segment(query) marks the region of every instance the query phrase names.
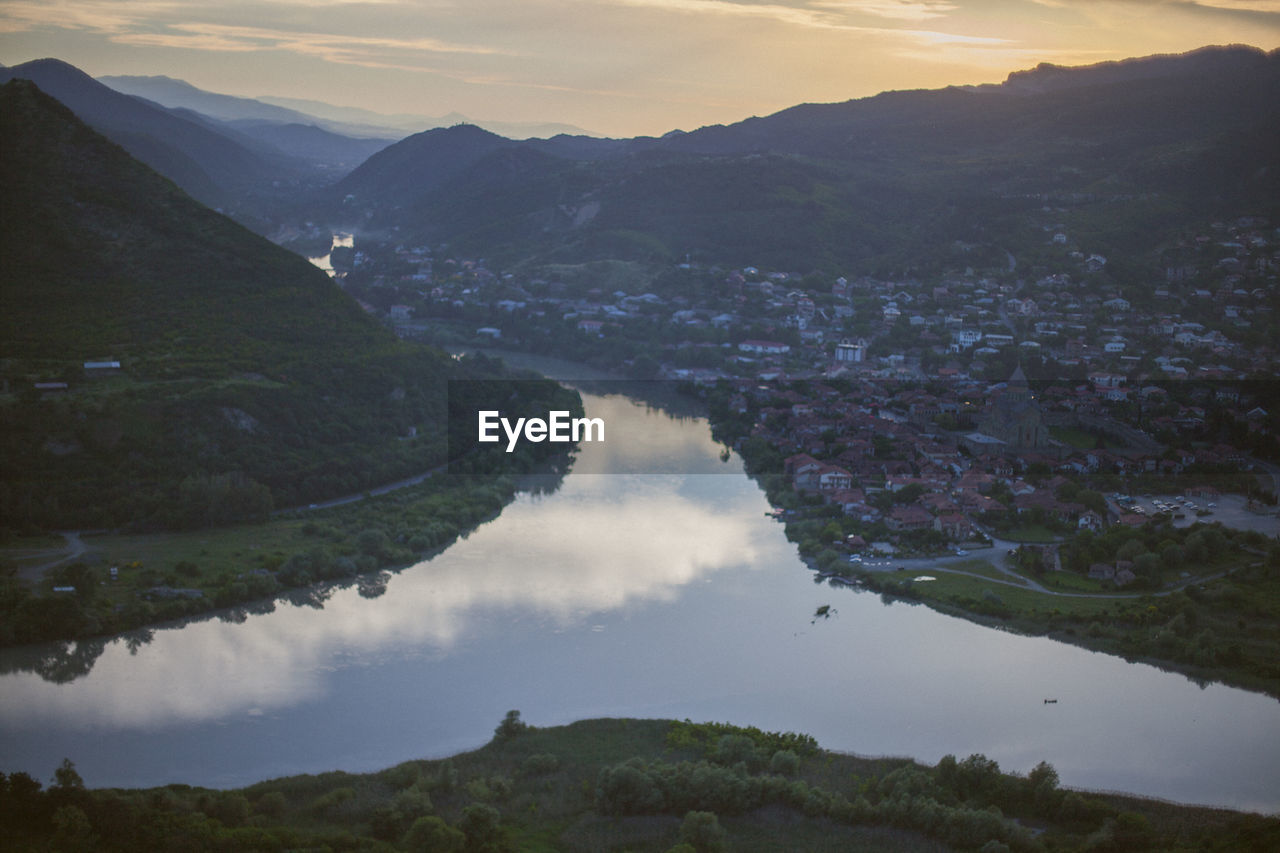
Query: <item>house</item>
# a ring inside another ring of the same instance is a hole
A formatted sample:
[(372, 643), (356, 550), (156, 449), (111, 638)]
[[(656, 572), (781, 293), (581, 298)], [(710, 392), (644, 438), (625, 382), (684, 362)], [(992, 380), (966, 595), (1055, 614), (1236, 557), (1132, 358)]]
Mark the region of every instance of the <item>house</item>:
[(825, 465), (816, 472), (816, 488), (823, 493), (850, 489), (852, 486), (853, 476), (846, 470), (837, 466)]
[(1114, 580), (1116, 571), (1114, 566), (1104, 563), (1095, 563), (1090, 566), (1088, 573), (1089, 578), (1097, 580)]
[(933, 529), (942, 533), (949, 539), (956, 541), (965, 541), (973, 535), (973, 524), (965, 515), (958, 513), (946, 513), (935, 518), (933, 522)]
[(934, 518), (923, 508), (913, 505), (898, 507), (893, 507), (886, 519), (886, 523), (890, 530), (901, 531), (921, 530), (930, 528), (933, 524)]
[(1092, 510), (1088, 510), (1081, 514), (1077, 522), (1078, 529), (1086, 529), (1095, 532), (1101, 531), (1103, 524), (1103, 519), (1098, 513)]

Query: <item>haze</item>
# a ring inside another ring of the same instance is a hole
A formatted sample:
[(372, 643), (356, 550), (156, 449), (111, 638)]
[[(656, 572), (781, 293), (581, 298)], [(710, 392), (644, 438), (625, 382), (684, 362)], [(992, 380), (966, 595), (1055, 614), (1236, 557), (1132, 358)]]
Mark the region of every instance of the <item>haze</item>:
[(1010, 72), (1044, 62), (1078, 65), (1143, 55), (1182, 52), (1207, 44), (1249, 44), (1269, 50), (1280, 46), (1280, 0), (848, 0), (342, 0), (197, 2), (170, 0), (10, 0), (0, 5), (0, 61), (11, 65), (51, 55), (95, 75), (170, 75), (211, 91), (240, 95), (307, 98), (387, 112), (439, 116), (456, 110), (474, 120), (565, 122), (613, 137), (652, 134), (767, 114), (797, 103), (838, 101), (888, 90), (1000, 81)]

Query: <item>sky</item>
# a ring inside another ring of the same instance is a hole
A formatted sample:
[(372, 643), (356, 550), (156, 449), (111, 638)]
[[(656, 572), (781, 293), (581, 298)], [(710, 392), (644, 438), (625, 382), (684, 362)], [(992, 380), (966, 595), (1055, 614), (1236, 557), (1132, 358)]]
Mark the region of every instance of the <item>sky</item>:
[(1045, 63), (1079, 65), (1161, 53), (1179, 53), (1209, 44), (1246, 44), (1270, 50), (1280, 47), (1280, 0), (220, 0), (0, 0), (0, 64), (13, 65), (42, 57), (60, 58), (93, 75), (168, 75), (208, 90), (236, 95), (305, 98), (385, 112), (440, 116), (456, 111), (474, 120), (561, 122), (610, 136), (652, 135), (768, 114), (799, 103), (843, 101), (884, 91), (1003, 81), (1009, 72)]

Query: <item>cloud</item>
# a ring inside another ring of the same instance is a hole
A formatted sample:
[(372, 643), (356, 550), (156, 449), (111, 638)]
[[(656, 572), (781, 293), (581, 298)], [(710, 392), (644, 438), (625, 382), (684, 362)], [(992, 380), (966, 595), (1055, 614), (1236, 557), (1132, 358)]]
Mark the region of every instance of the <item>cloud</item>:
[(1029, 0), (1038, 5), (1058, 9), (1069, 9), (1083, 6), (1144, 7), (1162, 7), (1181, 10), (1198, 10), (1260, 14), (1266, 16), (1280, 16), (1280, 0)]
[(857, 13), (890, 19), (913, 21), (918, 21), (941, 17), (958, 8), (956, 4), (942, 0), (816, 0), (815, 6), (833, 11)]
[(328, 61), (352, 64), (374, 63), (388, 51), (408, 53), (450, 53), (488, 55), (511, 53), (486, 46), (453, 43), (431, 38), (376, 37), (202, 23), (173, 24), (163, 32), (137, 32), (123, 33), (113, 37), (114, 41), (127, 44), (178, 47), (194, 49), (238, 51), (255, 50), (283, 50), (321, 58)]
[(633, 7), (655, 9), (692, 15), (750, 18), (766, 20), (799, 27), (837, 31), (906, 40), (922, 44), (963, 44), (990, 45), (1007, 43), (1006, 38), (970, 36), (944, 32), (859, 25), (848, 21), (848, 12), (915, 20), (939, 16), (956, 7), (952, 3), (930, 0), (818, 0), (814, 8), (772, 4), (739, 3), (728, 0), (615, 0), (620, 4)]

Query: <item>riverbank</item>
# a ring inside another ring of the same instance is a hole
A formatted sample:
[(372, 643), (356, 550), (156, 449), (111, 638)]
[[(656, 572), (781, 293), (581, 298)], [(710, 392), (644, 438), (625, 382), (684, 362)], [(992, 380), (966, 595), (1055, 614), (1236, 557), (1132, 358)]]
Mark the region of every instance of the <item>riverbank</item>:
[(743, 851), (856, 849), (896, 851), (976, 850), (1061, 851), (1093, 849), (1221, 850), (1272, 849), (1280, 842), (1280, 819), (1133, 797), (1062, 789), (1055, 768), (1042, 762), (1022, 775), (1003, 771), (983, 755), (945, 756), (935, 767), (897, 758), (867, 758), (822, 750), (807, 736), (719, 724), (630, 719), (595, 719), (552, 728), (533, 728), (514, 710), (498, 723), (492, 742), (479, 749), (432, 761), (412, 760), (376, 773), (286, 777), (228, 791), (176, 786), (144, 790), (86, 789), (70, 761), (55, 770), (55, 784), (46, 791), (24, 774), (13, 774), (4, 790), (3, 831), (14, 849), (92, 849), (106, 851), (164, 848), (261, 850), (287, 848), (479, 850), (727, 850)]
[[(508, 504), (520, 489), (515, 478), (539, 472), (559, 482), (571, 461), (561, 445), (540, 444), (518, 454), (457, 451), (446, 466), (351, 495), (277, 514), (259, 523), (144, 534), (72, 532), (63, 549), (50, 548), (48, 536), (10, 540), (0, 547), (0, 558), (8, 569), (0, 599), (0, 647), (101, 637), (242, 605), (258, 606), (275, 596), (321, 583), (350, 580), (410, 565), (451, 544)], [(516, 373), (494, 371), (480, 381), (497, 387), (513, 411), (547, 411), (553, 408), (581, 414), (581, 395), (549, 380)]]
[[(1072, 586), (1069, 582), (1036, 577), (1005, 567), (1010, 543), (998, 541), (990, 547), (971, 550), (966, 557), (890, 558), (844, 562), (807, 557), (806, 562), (814, 571), (891, 597), (921, 602), (941, 612), (982, 624), (1033, 636), (1041, 636), (1183, 674), (1198, 683), (1217, 682), (1280, 697), (1280, 642), (1274, 629), (1280, 622), (1280, 570), (1268, 560), (1235, 545), (1198, 568), (1195, 574), (1158, 590), (1139, 592), (1071, 592), (1045, 585)], [(987, 562), (986, 570), (970, 565), (974, 560)], [(1067, 572), (1049, 572), (1071, 578), (1080, 577)]]

